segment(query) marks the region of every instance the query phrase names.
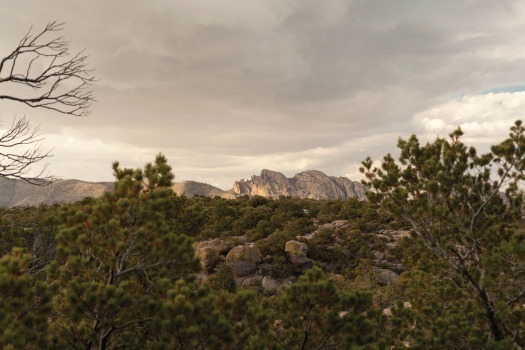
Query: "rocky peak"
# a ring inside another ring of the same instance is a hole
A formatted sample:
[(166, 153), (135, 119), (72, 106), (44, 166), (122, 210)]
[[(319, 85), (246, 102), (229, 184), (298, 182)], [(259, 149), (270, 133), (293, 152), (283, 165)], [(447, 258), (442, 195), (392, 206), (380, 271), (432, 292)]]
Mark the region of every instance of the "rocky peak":
[(234, 182), (232, 191), (236, 195), (242, 195), (246, 194), (253, 195), (257, 195), (267, 197), (273, 197), (282, 194), (287, 196), (292, 195), (293, 185), (290, 180), (281, 173), (265, 169), (263, 169), (260, 176), (252, 176), (251, 180), (245, 181), (244, 179)]
[[(261, 172), (260, 178), (271, 181), (278, 182), (285, 182), (289, 180), (281, 173), (274, 171), (266, 169), (263, 169)], [(257, 176), (252, 176), (252, 180), (255, 177)]]
[(263, 169), (260, 176), (252, 176), (251, 180), (242, 180), (234, 183), (232, 191), (235, 195), (243, 195), (247, 194), (252, 196), (257, 195), (268, 197), (288, 196), (315, 199), (347, 199), (351, 197), (357, 197), (363, 201), (365, 198), (365, 190), (363, 185), (358, 182), (352, 181), (345, 177), (339, 177), (329, 176), (317, 170), (308, 170), (297, 174), (291, 178), (287, 178), (281, 173), (265, 169)]

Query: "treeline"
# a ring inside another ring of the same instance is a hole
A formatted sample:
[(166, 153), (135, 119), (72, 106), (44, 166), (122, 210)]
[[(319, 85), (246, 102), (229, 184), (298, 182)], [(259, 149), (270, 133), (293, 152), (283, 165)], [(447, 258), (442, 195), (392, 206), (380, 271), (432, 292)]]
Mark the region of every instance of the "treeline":
[[(0, 347), (4, 349), (326, 349), (381, 349), (404, 348), (429, 349), (505, 349), (525, 347), (525, 240), (522, 211), (523, 195), (519, 186), (524, 139), (520, 123), (511, 138), (494, 149), (492, 156), (479, 156), (461, 144), (457, 133), (450, 142), (441, 139), (421, 147), (416, 138), (400, 142), (404, 162), (396, 163), (387, 155), (382, 169), (375, 169), (365, 160), (363, 170), (369, 178), (370, 201), (323, 201), (287, 198), (242, 197), (236, 200), (178, 197), (169, 188), (174, 174), (161, 154), (143, 169), (123, 169), (114, 163), (115, 189), (99, 198), (68, 205), (5, 209), (0, 212)], [(220, 263), (206, 281), (201, 282), (202, 271), (193, 243), (210, 239), (219, 239), (241, 245), (251, 241), (264, 256), (257, 268), (272, 278), (293, 281), (274, 295), (265, 294), (258, 284), (240, 287), (227, 263)], [(290, 239), (306, 243), (313, 266), (299, 269), (284, 248)], [(486, 167), (497, 164), (504, 168), (499, 178), (511, 174), (499, 186)], [(387, 283), (376, 274), (394, 266), (396, 278)], [(386, 240), (387, 234), (409, 229), (412, 233), (394, 242)], [(344, 225), (323, 225), (344, 220)]]

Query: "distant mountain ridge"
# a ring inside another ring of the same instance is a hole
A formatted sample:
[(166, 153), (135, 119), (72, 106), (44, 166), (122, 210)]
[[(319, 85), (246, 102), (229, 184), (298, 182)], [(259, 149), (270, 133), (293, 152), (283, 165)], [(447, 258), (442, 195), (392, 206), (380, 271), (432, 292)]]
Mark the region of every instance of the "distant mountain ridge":
[(182, 182), (177, 182), (173, 184), (172, 188), (175, 193), (179, 195), (185, 195), (188, 197), (200, 196), (213, 197), (218, 196), (222, 198), (231, 199), (235, 199), (236, 197), (234, 194), (224, 191), (218, 188), (208, 184), (199, 182), (191, 181), (184, 181)]
[[(112, 190), (113, 186), (113, 182), (88, 182), (77, 180), (59, 180), (45, 186), (38, 186), (25, 182), (27, 181), (11, 179), (0, 177), (0, 207), (33, 206), (44, 204), (48, 205), (77, 202), (87, 197), (91, 197), (95, 198), (101, 196), (105, 191)], [(184, 181), (182, 182), (175, 182), (172, 187), (172, 190), (179, 195), (185, 195), (189, 197), (200, 196), (214, 197), (217, 196), (229, 199), (236, 199), (235, 195), (208, 184), (192, 181)]]
[[(317, 199), (345, 199), (356, 197), (361, 200), (365, 200), (365, 189), (362, 184), (344, 177), (329, 176), (317, 170), (308, 170), (297, 174), (291, 178), (287, 178), (281, 173), (264, 169), (259, 176), (252, 176), (251, 180), (245, 180), (235, 181), (232, 189), (225, 191), (208, 184), (192, 181), (175, 182), (172, 187), (173, 191), (179, 195), (185, 195), (189, 197), (200, 196), (213, 197), (217, 196), (228, 199), (234, 199), (239, 196), (246, 195), (253, 196), (258, 195), (267, 197), (276, 198), (282, 195), (295, 197)], [(88, 182), (77, 180), (60, 180), (46, 186), (39, 186), (30, 184), (22, 180), (17, 180), (0, 177), (0, 207), (35, 206), (42, 204), (55, 204), (70, 203), (82, 200), (86, 197), (100, 197), (104, 192), (113, 189), (113, 182)]]
[(263, 169), (260, 176), (252, 176), (251, 180), (241, 180), (235, 182), (231, 191), (237, 196), (247, 194), (252, 196), (257, 195), (274, 198), (282, 195), (286, 196), (316, 199), (347, 199), (352, 197), (356, 197), (361, 200), (366, 200), (365, 187), (359, 182), (353, 181), (345, 177), (341, 177), (329, 176), (317, 170), (308, 170), (297, 174), (291, 178), (287, 178), (281, 173), (265, 169)]
[(76, 202), (86, 197), (100, 197), (104, 192), (113, 188), (113, 183), (109, 182), (86, 182), (78, 180), (59, 180), (45, 186), (40, 186), (34, 185), (22, 180), (17, 180), (0, 177), (0, 207), (29, 206), (36, 206), (42, 204), (46, 204), (50, 205), (55, 204)]

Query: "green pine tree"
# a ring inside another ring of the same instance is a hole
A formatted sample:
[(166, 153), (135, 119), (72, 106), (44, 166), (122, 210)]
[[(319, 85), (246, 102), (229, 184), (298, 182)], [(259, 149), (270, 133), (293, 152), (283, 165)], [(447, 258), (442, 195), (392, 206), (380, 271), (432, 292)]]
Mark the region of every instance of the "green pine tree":
[(174, 204), (172, 191), (169, 187), (173, 176), (164, 156), (158, 155), (154, 164), (147, 164), (144, 170), (120, 169), (117, 162), (113, 167), (117, 181), (112, 192), (108, 192), (101, 198), (81, 207), (69, 206), (62, 214), (63, 224), (57, 235), (56, 262), (50, 268), (50, 275), (58, 275), (62, 286), (60, 292), (55, 299), (56, 316), (53, 320), (53, 334), (56, 345), (69, 348), (102, 349), (120, 347), (141, 347), (154, 336), (146, 332), (148, 324), (154, 321), (163, 307), (163, 296), (180, 280), (191, 280), (200, 267), (195, 259), (191, 239), (170, 225)]
[(48, 319), (51, 315), (52, 307), (51, 301), (57, 286), (37, 279), (27, 273), (29, 265), (32, 260), (31, 255), (23, 253), (21, 249), (15, 248), (12, 252), (0, 258), (0, 349), (38, 349), (47, 348), (51, 345), (46, 341), (46, 333), (48, 329)]
[(279, 321), (277, 322), (276, 339), (283, 349), (322, 349), (326, 348), (347, 349), (373, 348), (379, 345), (379, 327), (382, 317), (377, 309), (373, 307), (371, 293), (363, 291), (342, 291), (337, 289), (334, 279), (315, 266), (288, 288), (285, 288), (277, 303)]
[(373, 167), (370, 157), (364, 161), (361, 170), (368, 177), (365, 183), (370, 190), (368, 194), (370, 200), (380, 204), (392, 214), (409, 225), (428, 251), (443, 262), (438, 273), (448, 281), (454, 283), (460, 292), (468, 299), (473, 298), (483, 314), (489, 342), (498, 342), (504, 347), (513, 345), (525, 347), (525, 314), (522, 306), (525, 301), (525, 237), (523, 227), (523, 205), (524, 195), (522, 189), (525, 166), (525, 134), (521, 121), (517, 121), (511, 129), (510, 137), (492, 148), (488, 154), (478, 155), (474, 147), (467, 148), (460, 140), (462, 133), (459, 128), (451, 134), (449, 141), (439, 138), (422, 146), (416, 136), (398, 142), (401, 154), (397, 163), (391, 155), (386, 155), (380, 168)]

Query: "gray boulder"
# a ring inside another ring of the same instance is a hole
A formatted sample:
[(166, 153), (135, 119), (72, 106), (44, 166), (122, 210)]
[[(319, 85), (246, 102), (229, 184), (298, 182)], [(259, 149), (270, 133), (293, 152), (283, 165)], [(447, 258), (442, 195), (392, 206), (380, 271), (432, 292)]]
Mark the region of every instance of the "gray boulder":
[(242, 277), (250, 275), (256, 272), (257, 268), (257, 264), (262, 260), (262, 255), (259, 249), (252, 243), (248, 243), (250, 244), (240, 245), (235, 247), (227, 254), (226, 259), (226, 263), (229, 265), (233, 272), (235, 277)]
[(312, 260), (306, 257), (307, 251), (308, 251), (308, 247), (306, 243), (300, 242), (293, 240), (286, 242), (285, 247), (285, 251), (289, 256), (291, 261), (294, 265), (301, 266), (312, 266)]
[(292, 284), (292, 281), (289, 279), (275, 279), (268, 276), (264, 276), (261, 281), (261, 285), (263, 289), (263, 293), (267, 295), (274, 295), (280, 293), (281, 290), (283, 286), (287, 286)]

